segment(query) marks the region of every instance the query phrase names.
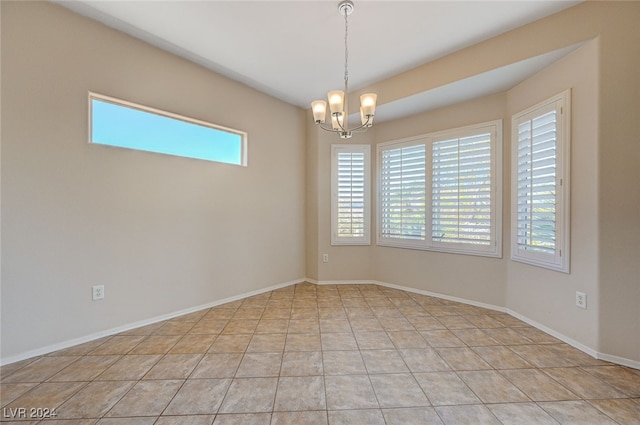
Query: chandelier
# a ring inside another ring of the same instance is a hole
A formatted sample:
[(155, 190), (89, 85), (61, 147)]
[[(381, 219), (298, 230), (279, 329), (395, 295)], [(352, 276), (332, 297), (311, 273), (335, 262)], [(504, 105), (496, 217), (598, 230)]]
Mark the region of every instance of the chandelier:
[(354, 3), (350, 0), (343, 0), (338, 5), (338, 12), (344, 16), (345, 26), (344, 48), (345, 52), (344, 81), (344, 91), (340, 90), (335, 90), (331, 91), (327, 94), (331, 116), (331, 127), (325, 126), (327, 102), (322, 100), (316, 100), (311, 103), (313, 114), (315, 124), (320, 126), (324, 130), (337, 133), (342, 138), (346, 139), (351, 138), (353, 133), (365, 131), (373, 125), (373, 119), (375, 111), (377, 96), (375, 93), (367, 93), (360, 96), (360, 110), (361, 124), (354, 128), (350, 129), (348, 123), (348, 16), (354, 11)]

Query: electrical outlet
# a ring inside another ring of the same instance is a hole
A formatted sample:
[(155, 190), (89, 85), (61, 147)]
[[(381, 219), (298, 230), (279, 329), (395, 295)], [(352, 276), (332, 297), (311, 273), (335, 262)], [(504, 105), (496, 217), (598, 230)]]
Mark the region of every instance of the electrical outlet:
[(580, 308), (585, 309), (587, 308), (587, 301), (586, 294), (581, 292), (576, 292), (576, 306)]
[(92, 287), (92, 300), (95, 300), (93, 301), (104, 299), (104, 285), (97, 285)]
[(327, 254), (323, 254), (322, 259), (323, 263), (328, 263), (329, 261), (329, 255)]

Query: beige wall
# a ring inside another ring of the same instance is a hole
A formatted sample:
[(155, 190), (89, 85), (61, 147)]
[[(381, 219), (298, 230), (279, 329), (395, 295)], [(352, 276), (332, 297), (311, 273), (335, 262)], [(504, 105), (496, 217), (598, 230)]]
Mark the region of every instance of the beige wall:
[[(102, 331), (305, 277), (305, 132), (303, 111), (47, 2), (2, 2), (2, 359)], [(87, 144), (87, 94), (89, 90), (249, 132), (248, 168)], [(105, 284), (105, 301), (91, 302), (91, 285)], [(289, 122), (287, 129), (275, 124)]]
[(594, 8), (599, 17), (601, 28), (600, 83), (600, 139), (598, 156), (599, 184), (599, 251), (600, 343), (601, 351), (626, 359), (640, 360), (640, 96), (640, 2), (616, 2), (612, 4), (597, 4)]
[[(507, 94), (507, 111), (510, 116), (566, 90), (571, 89), (571, 209), (571, 273), (567, 274), (512, 261), (507, 262), (507, 306), (512, 310), (596, 350), (599, 344), (598, 331), (599, 308), (598, 285), (598, 137), (598, 109), (599, 46), (598, 39), (587, 43), (561, 60), (510, 90)], [(588, 307), (585, 311), (575, 307), (575, 291), (587, 293)], [(504, 219), (506, 240), (510, 237), (510, 216)], [(508, 159), (512, 153), (509, 145), (505, 145)], [(511, 187), (508, 177), (505, 181), (505, 187)], [(508, 248), (504, 255), (510, 256)]]
[[(587, 2), (360, 90), (378, 92), (382, 104), (579, 42), (588, 42), (579, 50), (507, 92), (375, 126), (371, 131), (353, 138), (350, 143), (371, 143), (374, 178), (376, 143), (499, 118), (504, 118), (503, 259), (497, 259), (375, 246), (375, 233), (370, 247), (334, 247), (330, 245), (330, 144), (342, 142), (312, 125), (309, 114), (49, 3), (2, 2), (2, 360), (20, 353), (307, 276), (318, 282), (370, 280), (396, 284), (504, 307), (537, 322), (587, 348), (625, 361), (640, 362), (640, 190), (640, 118), (640, 46), (640, 2)], [(572, 193), (572, 273), (566, 276), (509, 260), (509, 208), (510, 114), (568, 88), (573, 88)], [(86, 144), (86, 97), (88, 89), (249, 132), (249, 167), (244, 168)], [(106, 300), (90, 302), (90, 286), (106, 284)], [(575, 290), (587, 291), (589, 308), (585, 311), (574, 307)], [(372, 228), (375, 232), (375, 200), (372, 195)], [(290, 122), (292, 127), (284, 132), (276, 122)], [(329, 263), (320, 262), (323, 253), (329, 254)], [(260, 108), (266, 115), (246, 113)]]
[[(638, 141), (640, 133), (640, 80), (637, 76), (640, 68), (640, 2), (587, 2), (360, 90), (378, 92), (380, 105), (544, 53), (583, 42), (587, 43), (577, 51), (507, 93), (462, 104), (375, 126), (373, 144), (394, 139), (502, 117), (504, 124), (503, 260), (371, 246), (371, 279), (487, 303), (506, 308), (560, 334), (583, 348), (604, 354), (607, 358), (637, 365), (640, 360), (640, 264), (638, 254), (640, 250), (640, 145)], [(572, 87), (574, 113), (572, 151), (572, 272), (568, 275), (513, 262), (509, 258), (509, 208), (510, 115), (562, 91)], [(587, 292), (589, 308), (585, 311), (575, 307), (575, 291)], [(366, 255), (366, 249), (353, 248), (342, 260), (356, 262)], [(318, 223), (319, 238), (328, 233), (328, 221)], [(338, 274), (326, 269), (318, 278), (322, 281)], [(323, 175), (323, 160), (317, 158), (318, 175)], [(320, 250), (331, 248), (319, 241)]]
[[(306, 277), (317, 282), (318, 276), (318, 267), (320, 254), (318, 252), (318, 237), (319, 233), (318, 224), (318, 207), (319, 199), (318, 195), (319, 173), (318, 155), (319, 143), (319, 129), (312, 125), (306, 125), (306, 180), (307, 184), (305, 197), (306, 205)], [(310, 110), (308, 110), (305, 118), (307, 123), (313, 121), (313, 116)]]
[[(317, 269), (317, 277), (313, 278), (319, 282), (359, 281), (372, 279), (370, 246), (331, 246), (331, 145), (347, 143), (352, 144), (369, 144), (372, 136), (370, 132), (354, 134), (352, 138), (346, 142), (335, 134), (323, 130), (310, 124), (314, 135), (311, 142), (313, 150), (316, 155), (313, 159), (317, 165), (316, 173), (317, 185), (308, 188), (309, 192), (315, 197), (314, 202), (308, 205), (309, 209), (317, 212), (316, 246), (310, 248), (316, 252), (315, 257), (307, 259), (310, 263), (315, 262)], [(329, 263), (322, 262), (323, 253), (329, 255)]]
[[(494, 258), (375, 246), (373, 250), (374, 278), (379, 281), (500, 306), (505, 305), (505, 260)], [(383, 124), (375, 127), (375, 142), (381, 143), (398, 139), (490, 121), (503, 118), (505, 109), (505, 95), (498, 94)], [(375, 145), (372, 150), (376, 151)]]

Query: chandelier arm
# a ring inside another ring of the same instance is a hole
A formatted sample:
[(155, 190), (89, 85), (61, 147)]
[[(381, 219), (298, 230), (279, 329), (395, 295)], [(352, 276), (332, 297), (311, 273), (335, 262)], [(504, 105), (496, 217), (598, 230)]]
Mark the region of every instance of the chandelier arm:
[(340, 122), (340, 119), (337, 118), (336, 120), (338, 125), (342, 131), (348, 131), (348, 126), (345, 122), (347, 117), (346, 112), (346, 94), (345, 96), (345, 110), (343, 114), (343, 120), (342, 118), (343, 123)]
[(320, 128), (326, 131), (330, 132), (339, 133), (358, 132), (362, 132), (366, 131), (371, 120), (371, 116), (367, 116), (367, 121), (359, 126), (353, 129), (346, 129), (341, 125), (338, 119), (338, 124), (341, 129), (335, 129), (332, 127), (327, 127), (321, 123), (316, 123)]
[[(353, 132), (357, 132), (360, 130), (361, 130), (360, 132), (366, 131), (369, 128), (367, 127), (371, 119), (369, 118), (371, 117), (367, 117), (367, 121), (361, 125), (353, 129), (349, 130), (349, 131)], [(368, 128), (365, 128), (366, 127)]]
[(320, 123), (317, 123), (318, 126), (322, 129), (329, 132), (340, 133), (344, 131), (343, 129), (340, 130), (334, 129), (331, 127), (327, 127), (324, 125)]
[(330, 128), (325, 126), (320, 123), (316, 123), (321, 129), (325, 131), (334, 133), (339, 134), (341, 138), (348, 139), (352, 137), (352, 131), (349, 130), (339, 129)]

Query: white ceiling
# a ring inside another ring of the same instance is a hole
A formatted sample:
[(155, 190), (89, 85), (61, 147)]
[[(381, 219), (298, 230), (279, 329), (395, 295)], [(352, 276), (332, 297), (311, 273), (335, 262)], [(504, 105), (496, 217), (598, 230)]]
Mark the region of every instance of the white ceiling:
[[(59, 4), (292, 104), (307, 108), (312, 100), (325, 97), (326, 91), (342, 87), (344, 68), (344, 18), (337, 13), (337, 1), (266, 1), (192, 1), (52, 0)], [(441, 1), (355, 0), (355, 12), (349, 18), (349, 81), (351, 90), (363, 87), (577, 4), (580, 1)], [(572, 50), (563, 49), (402, 100), (382, 105), (376, 114), (377, 122), (509, 88)]]

